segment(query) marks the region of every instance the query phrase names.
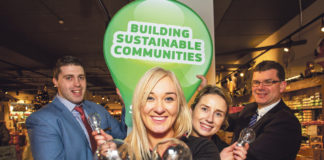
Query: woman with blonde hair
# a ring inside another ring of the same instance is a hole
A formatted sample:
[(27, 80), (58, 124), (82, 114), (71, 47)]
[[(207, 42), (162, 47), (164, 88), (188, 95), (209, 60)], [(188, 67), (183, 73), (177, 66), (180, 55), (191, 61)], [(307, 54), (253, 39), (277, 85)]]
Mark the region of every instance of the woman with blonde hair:
[[(142, 159), (147, 160), (152, 158), (151, 153), (156, 144), (168, 138), (175, 138), (180, 139), (187, 144), (191, 151), (193, 159), (208, 160), (215, 160), (219, 159), (219, 154), (215, 145), (206, 139), (192, 136), (191, 137), (192, 125), (190, 110), (188, 107), (179, 82), (173, 72), (165, 70), (159, 67), (155, 67), (145, 73), (138, 83), (134, 92), (132, 105), (133, 123), (133, 129), (127, 137), (125, 141), (131, 149), (131, 153), (129, 153), (131, 159), (142, 160)], [(101, 136), (94, 133), (98, 145), (102, 144), (112, 137), (102, 132)]]

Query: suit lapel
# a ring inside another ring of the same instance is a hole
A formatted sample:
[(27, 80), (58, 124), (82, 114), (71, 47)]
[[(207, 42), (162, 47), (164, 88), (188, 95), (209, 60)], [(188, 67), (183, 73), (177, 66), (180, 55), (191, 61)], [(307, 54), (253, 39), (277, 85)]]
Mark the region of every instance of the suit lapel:
[(91, 105), (86, 101), (84, 101), (83, 106), (83, 107), (85, 111), (88, 115), (89, 116), (94, 113), (96, 112), (94, 108), (89, 106)]
[(234, 129), (233, 127), (234, 133), (232, 141), (233, 142), (237, 141), (239, 137), (241, 130), (248, 127), (248, 125), (252, 116), (256, 111), (257, 107), (257, 104), (255, 103), (249, 103), (251, 104), (247, 104), (241, 112), (239, 113), (237, 118), (235, 118), (235, 126)]
[(82, 128), (79, 123), (73, 115), (64, 105), (64, 104), (59, 101), (59, 99), (55, 98), (52, 103), (61, 111), (62, 118), (66, 120), (66, 123), (70, 124), (70, 127), (74, 128), (75, 132), (72, 134), (79, 134), (86, 143), (87, 145), (88, 143), (88, 147), (91, 148), (88, 142), (88, 140)]
[(267, 112), (264, 116), (260, 118), (252, 128), (255, 130), (257, 130), (262, 126), (260, 125), (265, 124), (265, 122), (266, 122), (270, 119), (272, 119), (272, 116), (279, 111), (284, 104), (282, 100), (277, 104), (277, 105)]
[(250, 104), (245, 107), (246, 109), (243, 113), (242, 111), (242, 116), (243, 122), (242, 120), (243, 125), (241, 126), (245, 126), (248, 127), (248, 125), (251, 119), (252, 115), (256, 113), (257, 108), (257, 104), (256, 103), (252, 103)]

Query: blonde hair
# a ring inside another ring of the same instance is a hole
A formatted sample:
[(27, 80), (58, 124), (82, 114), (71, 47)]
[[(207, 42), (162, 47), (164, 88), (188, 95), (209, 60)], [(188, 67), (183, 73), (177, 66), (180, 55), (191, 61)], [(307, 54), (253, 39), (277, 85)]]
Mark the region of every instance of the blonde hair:
[(145, 126), (141, 117), (141, 108), (146, 105), (147, 98), (154, 87), (161, 79), (168, 76), (174, 83), (176, 88), (176, 92), (178, 100), (178, 114), (175, 121), (173, 125), (174, 135), (175, 138), (179, 138), (185, 135), (190, 135), (192, 128), (192, 124), (190, 111), (188, 107), (181, 87), (179, 82), (173, 72), (165, 70), (159, 67), (155, 67), (146, 72), (142, 77), (138, 83), (135, 90), (133, 95), (132, 108), (132, 113), (133, 127), (132, 131), (125, 140), (128, 144), (131, 149), (130, 153), (131, 159), (142, 160), (151, 159), (150, 149), (150, 145), (147, 134)]

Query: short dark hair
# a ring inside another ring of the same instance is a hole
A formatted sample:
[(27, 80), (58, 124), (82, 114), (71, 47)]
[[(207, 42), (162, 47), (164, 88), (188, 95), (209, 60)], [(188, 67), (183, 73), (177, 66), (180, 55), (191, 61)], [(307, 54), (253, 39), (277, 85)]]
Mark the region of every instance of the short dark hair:
[(227, 118), (229, 111), (229, 106), (231, 105), (232, 101), (231, 97), (230, 97), (229, 93), (222, 89), (216, 86), (210, 85), (208, 85), (199, 91), (194, 100), (191, 106), (191, 109), (194, 110), (199, 101), (204, 95), (211, 94), (217, 95), (224, 99), (225, 103), (226, 101), (226, 106), (227, 110), (225, 114), (225, 118), (222, 127), (222, 129), (226, 129), (228, 127), (228, 123)]
[(57, 61), (55, 66), (53, 70), (53, 77), (56, 79), (58, 79), (58, 76), (61, 72), (61, 67), (64, 66), (71, 65), (82, 66), (80, 67), (84, 68), (83, 64), (81, 62), (77, 57), (71, 56), (66, 56), (59, 58)]
[(280, 63), (273, 61), (262, 61), (262, 62), (256, 65), (253, 71), (254, 72), (259, 72), (266, 71), (272, 69), (278, 70), (277, 71), (277, 77), (278, 77), (280, 81), (284, 81), (285, 79), (285, 73), (284, 69)]

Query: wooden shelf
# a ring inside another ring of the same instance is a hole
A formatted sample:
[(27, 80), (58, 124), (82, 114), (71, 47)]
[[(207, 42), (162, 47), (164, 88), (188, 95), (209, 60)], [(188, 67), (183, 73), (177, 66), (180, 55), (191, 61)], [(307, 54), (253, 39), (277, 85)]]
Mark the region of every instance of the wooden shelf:
[(300, 107), (302, 108), (294, 107), (289, 107), (290, 109), (295, 110), (307, 110), (318, 109), (322, 109), (322, 106), (312, 106), (310, 107)]
[(321, 86), (324, 84), (324, 75), (320, 75), (320, 76), (309, 78), (308, 78), (294, 82), (289, 83), (286, 88), (285, 92), (290, 92), (299, 90), (309, 88)]
[[(292, 96), (297, 95), (303, 94), (308, 95), (316, 90), (316, 91), (320, 92), (322, 100), (323, 103), (324, 93), (324, 75), (319, 75), (319, 76), (308, 78), (303, 79), (298, 81), (288, 83), (285, 91), (283, 94), (283, 98), (285, 97), (288, 99), (283, 99), (290, 101)], [(323, 110), (323, 104), (322, 106), (318, 106), (300, 107), (289, 107), (293, 110)]]
[(311, 121), (307, 122), (302, 122), (300, 123), (304, 126), (311, 125), (323, 126), (324, 125), (324, 121)]

